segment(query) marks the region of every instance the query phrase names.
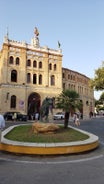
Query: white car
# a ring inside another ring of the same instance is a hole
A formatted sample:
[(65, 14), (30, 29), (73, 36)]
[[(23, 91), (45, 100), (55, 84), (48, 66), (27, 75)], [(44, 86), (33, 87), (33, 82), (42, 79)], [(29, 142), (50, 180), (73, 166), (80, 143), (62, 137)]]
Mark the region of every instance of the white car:
[(61, 120), (65, 118), (65, 114), (63, 112), (60, 112), (56, 113), (53, 117), (54, 120), (60, 120), (61, 118)]

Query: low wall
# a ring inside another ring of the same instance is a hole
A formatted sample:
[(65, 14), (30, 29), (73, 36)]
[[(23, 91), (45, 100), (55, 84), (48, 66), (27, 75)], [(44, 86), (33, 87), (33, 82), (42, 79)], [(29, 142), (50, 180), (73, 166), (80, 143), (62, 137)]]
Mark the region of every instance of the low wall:
[(0, 146), (0, 150), (2, 151), (6, 151), (12, 153), (26, 154), (43, 155), (55, 155), (72, 154), (79, 153), (89, 151), (94, 149), (98, 147), (99, 145), (99, 140), (98, 136), (95, 135), (87, 132), (85, 131), (80, 130), (76, 128), (69, 126), (70, 127), (76, 130), (88, 135), (89, 137), (89, 138), (83, 141), (70, 142), (58, 143), (34, 143), (24, 142), (12, 141), (5, 138), (4, 136), (15, 127), (21, 125), (14, 125), (16, 126), (12, 126), (2, 132), (2, 140)]

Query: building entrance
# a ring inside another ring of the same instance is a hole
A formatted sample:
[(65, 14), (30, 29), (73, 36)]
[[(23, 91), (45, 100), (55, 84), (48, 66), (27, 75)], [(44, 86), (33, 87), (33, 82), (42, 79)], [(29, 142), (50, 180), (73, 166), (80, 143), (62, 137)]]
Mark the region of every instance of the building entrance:
[(40, 95), (37, 93), (33, 93), (29, 95), (31, 96), (28, 97), (28, 112), (27, 110), (29, 118), (30, 119), (34, 117), (36, 112), (38, 112), (39, 113), (41, 101)]

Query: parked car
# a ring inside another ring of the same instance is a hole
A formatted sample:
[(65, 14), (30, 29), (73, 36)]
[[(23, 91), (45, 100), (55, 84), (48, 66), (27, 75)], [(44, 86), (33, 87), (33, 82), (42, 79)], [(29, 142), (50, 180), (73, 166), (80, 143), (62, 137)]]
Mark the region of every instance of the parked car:
[(58, 120), (66, 118), (65, 117), (65, 113), (61, 112), (57, 112), (59, 113), (56, 113), (53, 117), (54, 120)]
[(4, 113), (4, 119), (7, 120), (13, 120), (14, 113), (16, 113), (16, 120), (21, 121), (27, 121), (28, 117), (27, 119), (28, 116), (25, 114), (23, 114), (19, 112), (8, 112)]

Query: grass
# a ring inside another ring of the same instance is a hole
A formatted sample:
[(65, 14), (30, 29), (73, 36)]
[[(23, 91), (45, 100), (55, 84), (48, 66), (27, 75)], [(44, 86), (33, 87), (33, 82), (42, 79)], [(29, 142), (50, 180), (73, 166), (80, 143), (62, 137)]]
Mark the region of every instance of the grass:
[(62, 127), (61, 125), (60, 128), (56, 133), (48, 134), (43, 134), (41, 133), (37, 134), (33, 133), (32, 129), (32, 125), (24, 125), (26, 126), (21, 125), (21, 126), (16, 127), (7, 134), (6, 133), (5, 138), (9, 139), (10, 140), (18, 141), (22, 142), (41, 143), (49, 143), (66, 142), (79, 141), (83, 140), (82, 141), (89, 138), (89, 136), (78, 131), (71, 128), (64, 129), (63, 125)]

